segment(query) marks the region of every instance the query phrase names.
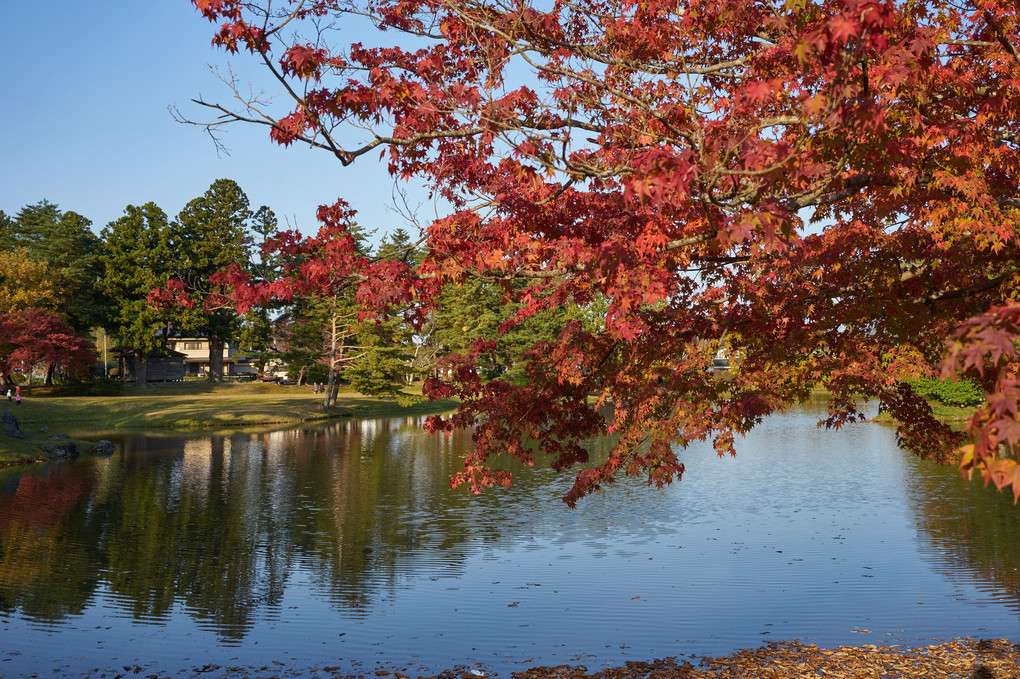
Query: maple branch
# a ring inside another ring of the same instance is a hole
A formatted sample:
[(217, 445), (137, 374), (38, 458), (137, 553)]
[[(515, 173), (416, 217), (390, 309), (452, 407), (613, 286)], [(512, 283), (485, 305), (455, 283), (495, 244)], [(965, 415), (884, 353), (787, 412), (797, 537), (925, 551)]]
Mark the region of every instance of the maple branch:
[(1000, 285), (1014, 275), (1014, 271), (1008, 271), (999, 275), (979, 282), (967, 287), (953, 290), (949, 290), (932, 293), (913, 299), (918, 303), (930, 304), (936, 302), (948, 300), (961, 299), (997, 288)]
[(752, 258), (748, 255), (743, 255), (741, 256), (736, 255), (732, 256), (712, 256), (700, 258), (701, 261), (717, 265), (738, 264), (744, 264), (750, 262)]
[(911, 264), (906, 266), (900, 265), (901, 271), (899, 282), (903, 283), (922, 275), (932, 269), (939, 262), (926, 262), (919, 265), (915, 264)]
[(301, 14), (306, 0), (300, 0), (291, 12), (287, 15), (274, 27), (270, 27), (270, 14), (268, 6), (264, 14), (263, 32), (266, 36), (270, 36), (281, 31), (287, 25), (298, 18)]
[[(493, 282), (516, 302), (538, 290), (527, 313), (570, 297), (611, 300), (600, 331), (559, 337), (525, 387), (478, 388), (477, 374), (462, 380), (460, 419), (489, 426), (482, 456), (497, 455), (509, 436), (536, 436), (576, 443), (565, 425), (583, 411), (586, 386), (604, 400), (615, 399), (621, 445), (588, 489), (617, 472), (663, 463), (639, 446), (753, 422), (798, 395), (809, 378), (837, 385), (834, 419), (849, 389), (888, 398), (886, 385), (933, 359), (966, 315), (1008, 300), (1019, 250), (1012, 218), (1020, 207), (1015, 174), (1019, 144), (1015, 84), (1020, 59), (1012, 1), (876, 3), (804, 2), (655, 3), (590, 0), (299, 0), (202, 0), (204, 13), (223, 19), (218, 41), (229, 50), (241, 44), (239, 12), (251, 21), (249, 36), (279, 35), (285, 54), (259, 53), (295, 104), (276, 121), (267, 102), (252, 96), (234, 112), (206, 103), (220, 122), (257, 122), (271, 127), (276, 140), (328, 149), (345, 164), (385, 148), (396, 181), (413, 173), (471, 218), (439, 217), (428, 232), (423, 264), (381, 265), (333, 238), (334, 249), (313, 250), (333, 233), (298, 244), (312, 265), (284, 273), (293, 279), (249, 296), (327, 294), (358, 287), (366, 304), (391, 311), (399, 298), (417, 313), (439, 308), (441, 284), (474, 278)], [(697, 358), (714, 337), (747, 351), (738, 379), (726, 387), (708, 385)], [(320, 22), (359, 19), (391, 33), (333, 52)], [(589, 369), (610, 339), (624, 345), (591, 373), (576, 371), (579, 358)], [(725, 390), (728, 411), (699, 409)], [(822, 233), (798, 237), (811, 211)], [(296, 35), (301, 18), (318, 31), (309, 42)], [(669, 400), (691, 403), (690, 412), (667, 413)], [(671, 370), (678, 376), (665, 384), (656, 379)], [(472, 459), (466, 474), (475, 474), (482, 462)], [(566, 409), (564, 393), (581, 397)]]
[(844, 189), (825, 194), (814, 193), (795, 200), (788, 201), (788, 207), (794, 210), (807, 207), (832, 204), (838, 202), (858, 193), (873, 184), (874, 178), (871, 174), (867, 174), (849, 178), (844, 181)]
[[(467, 276), (483, 280), (544, 280), (565, 277), (570, 274), (579, 273), (587, 273), (591, 270), (588, 265), (577, 264), (572, 266), (565, 266), (548, 269), (541, 269), (521, 268), (511, 272), (495, 272), (485, 273), (468, 270), (462, 272)], [(665, 253), (706, 242), (716, 237), (717, 231), (713, 230), (702, 234), (669, 241), (656, 250), (660, 253)], [(426, 274), (422, 278), (432, 278), (432, 275)]]
[(570, 178), (567, 182), (563, 183), (555, 193), (547, 198), (536, 204), (539, 206), (543, 206), (556, 201), (575, 183), (575, 179)]
[(996, 43), (988, 41), (975, 40), (949, 39), (940, 42), (940, 44), (947, 45), (965, 46), (988, 47), (994, 46)]
[(1017, 62), (1020, 62), (1020, 53), (1014, 45), (1010, 41), (995, 17), (988, 9), (983, 11), (983, 16), (995, 35), (996, 39)]
[[(306, 98), (298, 94), (292, 87), (282, 72), (278, 70), (269, 55), (267, 43), (257, 40), (248, 23), (244, 21), (238, 22), (246, 33), (252, 46), (258, 45), (256, 51), (260, 56), (265, 66), (303, 112), (313, 121), (315, 130), (322, 135), (326, 142), (324, 146), (316, 142), (315, 146), (329, 149), (333, 155), (343, 162), (344, 158), (344, 150), (334, 140), (316, 114), (309, 106)], [(286, 132), (274, 120), (273, 127), (281, 132)], [(294, 12), (298, 12), (306, 0), (301, 0)], [(305, 139), (305, 135), (301, 135), (302, 139), (311, 145), (311, 140)], [(288, 17), (284, 22), (284, 25), (290, 21), (292, 17)]]
[(538, 73), (545, 73), (567, 79), (574, 79), (585, 83), (597, 90), (602, 90), (611, 95), (640, 107), (649, 115), (680, 138), (693, 144), (693, 140), (678, 130), (659, 112), (646, 103), (624, 91), (611, 86), (607, 80), (596, 78), (585, 73), (540, 63), (532, 58), (528, 53), (532, 51), (548, 56), (541, 51), (528, 48), (533, 46), (529, 43), (522, 47), (514, 36), (500, 29), (491, 23), (478, 23), (470, 16), (454, 8), (450, 9), (466, 22), (489, 33), (500, 36), (510, 44), (515, 44), (514, 52)]

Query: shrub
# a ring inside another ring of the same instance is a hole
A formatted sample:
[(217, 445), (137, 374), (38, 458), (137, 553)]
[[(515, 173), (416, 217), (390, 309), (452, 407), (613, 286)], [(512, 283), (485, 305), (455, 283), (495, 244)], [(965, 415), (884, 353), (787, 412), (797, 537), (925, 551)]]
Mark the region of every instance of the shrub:
[(923, 377), (909, 383), (916, 393), (927, 399), (937, 401), (945, 405), (961, 407), (971, 407), (979, 404), (986, 398), (983, 390), (975, 383), (967, 379), (959, 378), (952, 380), (941, 380), (935, 377)]

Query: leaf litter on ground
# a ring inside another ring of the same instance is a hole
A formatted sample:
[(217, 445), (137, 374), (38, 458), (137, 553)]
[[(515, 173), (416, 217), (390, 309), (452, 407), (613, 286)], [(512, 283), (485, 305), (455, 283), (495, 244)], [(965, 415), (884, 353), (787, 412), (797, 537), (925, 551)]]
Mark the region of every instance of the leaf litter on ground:
[[(978, 640), (959, 639), (915, 648), (873, 645), (843, 646), (830, 649), (800, 642), (770, 642), (755, 649), (743, 649), (726, 656), (692, 656), (627, 662), (623, 665), (591, 671), (584, 665), (537, 666), (511, 674), (512, 679), (980, 679), (1020, 679), (1020, 645), (1005, 639)], [(398, 679), (410, 679), (418, 674), (409, 668), (362, 670), (338, 665), (312, 668), (280, 663), (274, 667), (222, 667), (209, 665), (193, 668), (191, 677), (216, 668), (216, 676), (226, 679), (365, 679), (388, 676)], [(417, 675), (419, 679), (479, 679), (504, 675), (477, 667), (460, 666), (431, 676)], [(83, 676), (112, 678), (126, 675), (96, 670)], [(158, 673), (147, 675), (153, 679), (170, 679), (170, 675)], [(140, 667), (127, 676), (138, 676)]]

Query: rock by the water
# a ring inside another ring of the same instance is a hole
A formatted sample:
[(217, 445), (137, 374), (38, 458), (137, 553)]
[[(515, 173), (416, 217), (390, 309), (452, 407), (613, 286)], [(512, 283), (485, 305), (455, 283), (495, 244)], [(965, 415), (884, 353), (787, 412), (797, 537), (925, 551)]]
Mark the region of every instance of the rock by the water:
[(108, 440), (100, 440), (88, 451), (93, 455), (105, 457), (113, 455), (116, 450), (115, 444)]
[(16, 438), (23, 438), (23, 435), (16, 417), (12, 414), (8, 412), (4, 412), (0, 417), (0, 421), (6, 434), (9, 436)]
[(45, 434), (49, 432), (49, 430), (47, 426), (44, 426), (39, 429), (39, 432)]
[(66, 441), (68, 442), (53, 444), (43, 444), (42, 449), (48, 453), (52, 459), (73, 459), (78, 457), (79, 452), (74, 441)]

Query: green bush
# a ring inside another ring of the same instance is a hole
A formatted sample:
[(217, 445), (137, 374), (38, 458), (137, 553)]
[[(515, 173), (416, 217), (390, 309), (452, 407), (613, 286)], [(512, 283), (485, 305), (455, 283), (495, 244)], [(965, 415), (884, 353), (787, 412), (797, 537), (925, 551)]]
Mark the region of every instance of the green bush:
[(934, 400), (946, 405), (961, 407), (970, 407), (978, 405), (986, 398), (982, 389), (972, 381), (961, 378), (954, 380), (943, 380), (933, 377), (923, 377), (909, 383), (916, 393), (929, 400)]

